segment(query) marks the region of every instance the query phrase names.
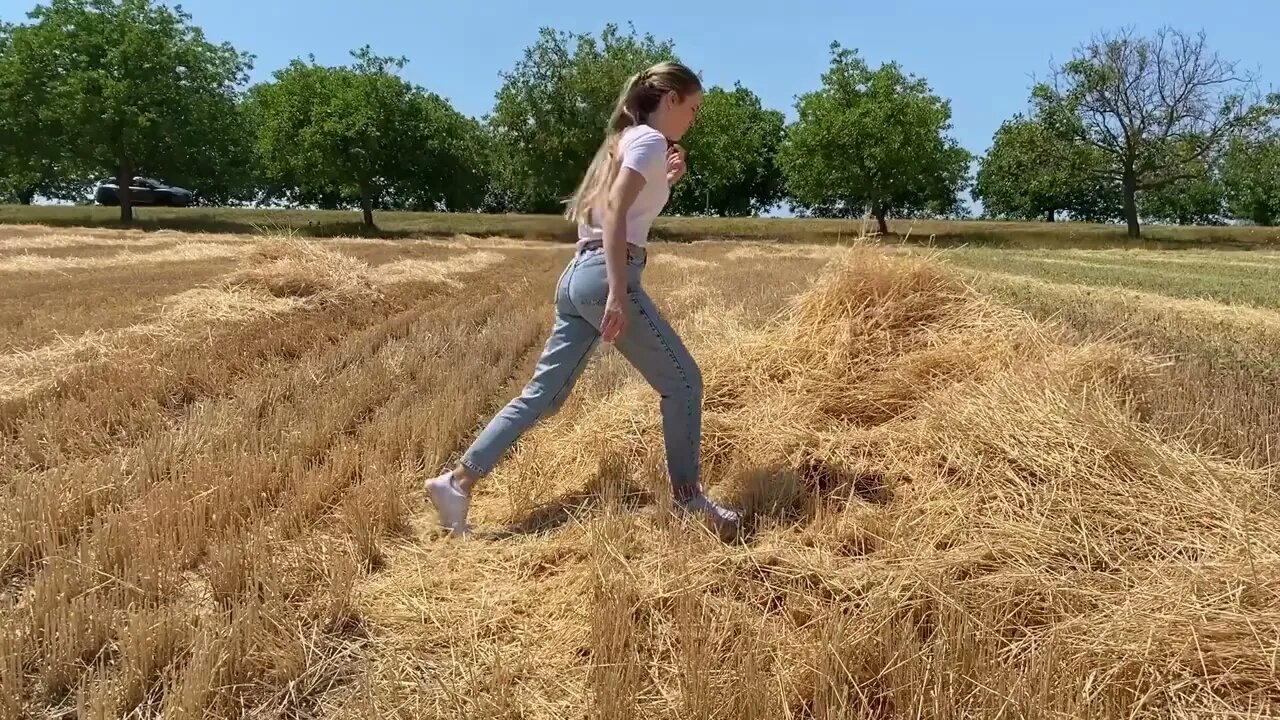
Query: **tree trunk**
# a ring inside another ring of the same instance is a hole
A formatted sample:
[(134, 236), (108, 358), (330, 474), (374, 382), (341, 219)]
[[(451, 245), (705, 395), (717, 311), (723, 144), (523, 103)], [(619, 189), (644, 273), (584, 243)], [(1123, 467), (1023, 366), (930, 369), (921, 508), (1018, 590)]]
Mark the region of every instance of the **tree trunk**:
[(130, 189), (133, 172), (132, 163), (125, 159), (119, 166), (116, 180), (117, 186), (117, 194), (120, 210), (120, 220), (123, 225), (131, 225), (133, 221), (133, 210)]
[(22, 188), (18, 193), (18, 200), (21, 205), (28, 206), (32, 204), (36, 191), (36, 187)]
[(1046, 211), (1045, 222), (1051, 223), (1055, 222), (1056, 218), (1056, 209), (1050, 209)]
[(1140, 236), (1140, 228), (1138, 218), (1136, 200), (1137, 182), (1135, 173), (1130, 169), (1126, 169), (1122, 179), (1122, 186), (1124, 213), (1127, 223), (1128, 237), (1136, 239)]
[(361, 190), (361, 204), (363, 215), (363, 224), (366, 229), (375, 229), (373, 218), (373, 201), (371, 189), (366, 185), (362, 185)]
[(885, 210), (879, 201), (873, 201), (871, 209), (873, 216), (877, 219), (878, 227), (878, 232), (883, 236), (888, 235), (888, 230)]

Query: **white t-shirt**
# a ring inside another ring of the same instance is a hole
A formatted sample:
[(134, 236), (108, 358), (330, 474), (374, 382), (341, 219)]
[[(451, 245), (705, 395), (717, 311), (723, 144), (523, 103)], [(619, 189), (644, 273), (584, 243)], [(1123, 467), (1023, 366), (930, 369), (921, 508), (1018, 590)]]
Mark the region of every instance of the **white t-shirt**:
[[(635, 170), (645, 177), (646, 182), (628, 211), (626, 217), (626, 241), (638, 247), (645, 247), (650, 227), (669, 199), (670, 189), (666, 178), (668, 145), (665, 136), (650, 126), (641, 124), (628, 128), (621, 133), (618, 151), (621, 156), (621, 167)], [(592, 208), (589, 218), (591, 222), (579, 222), (578, 227), (579, 242), (603, 239), (603, 207)]]

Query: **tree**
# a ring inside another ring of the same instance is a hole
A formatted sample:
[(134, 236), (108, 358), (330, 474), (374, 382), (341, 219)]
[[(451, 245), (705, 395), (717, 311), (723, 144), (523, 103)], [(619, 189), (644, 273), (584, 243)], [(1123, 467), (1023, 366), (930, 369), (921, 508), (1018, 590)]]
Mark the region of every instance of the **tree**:
[[(0, 201), (31, 205), (37, 197), (73, 201), (86, 199), (92, 180), (82, 168), (78, 169), (64, 162), (53, 152), (45, 151), (33, 145), (24, 146), (20, 138), (29, 136), (24, 132), (12, 130), (4, 120), (0, 120), (0, 159)], [(6, 103), (0, 102), (0, 108), (7, 107)]]
[[(0, 98), (6, 115), (25, 103), (30, 110), (9, 130), (21, 133), (30, 144), (23, 161), (30, 167), (110, 168), (119, 183), (121, 221), (129, 224), (133, 216), (128, 184), (137, 173), (171, 178), (185, 174), (194, 163), (209, 164), (235, 156), (219, 142), (236, 134), (224, 124), (234, 121), (238, 86), (246, 82), (252, 59), (227, 44), (212, 44), (184, 11), (147, 0), (55, 0), (28, 13), (32, 23), (11, 28), (0, 61)], [(223, 164), (222, 171), (236, 171)]]
[(1221, 225), (1226, 211), (1224, 191), (1216, 170), (1217, 158), (1190, 161), (1181, 168), (1177, 179), (1155, 188), (1141, 191), (1136, 199), (1141, 216), (1159, 222), (1187, 225)]
[(373, 228), (374, 207), (408, 206), (436, 209), (451, 205), (474, 206), (483, 193), (478, 126), (459, 115), (445, 100), (403, 80), (396, 73), (406, 65), (405, 59), (376, 56), (368, 46), (352, 53), (353, 65), (330, 67), (296, 60), (250, 91), (250, 108), (258, 133), (258, 150), (272, 195), (317, 200), (320, 205), (359, 205), (365, 227)]
[(1140, 194), (1137, 201), (1142, 216), (1153, 221), (1181, 225), (1224, 225), (1226, 210), (1223, 188), (1215, 176), (1207, 175), (1190, 179), (1182, 179)]
[(1237, 139), (1232, 142), (1225, 153), (1221, 164), (1221, 180), (1230, 214), (1263, 226), (1274, 226), (1280, 218), (1280, 135), (1272, 133), (1263, 137), (1248, 139)]
[(598, 39), (589, 34), (570, 34), (541, 27), (537, 41), (525, 50), (523, 57), (503, 78), (489, 122), (494, 141), (495, 204), (527, 212), (551, 213), (563, 210), (562, 200), (572, 192), (604, 137), (606, 126), (626, 80), (638, 71), (664, 60), (677, 60), (671, 41), (658, 41), (651, 35), (622, 34), (616, 25), (608, 23)]
[(1123, 194), (1119, 183), (1106, 176), (1095, 175), (1089, 177), (1077, 188), (1067, 212), (1072, 220), (1081, 222), (1108, 223), (1122, 221), (1124, 217)]
[(1203, 33), (1193, 37), (1169, 28), (1161, 28), (1151, 38), (1138, 37), (1131, 28), (1113, 34), (1101, 34), (1076, 51), (1072, 60), (1053, 70), (1052, 80), (1036, 85), (1032, 94), (1041, 118), (1064, 139), (1089, 145), (1107, 156), (1103, 174), (1121, 186), (1124, 213), (1131, 238), (1140, 234), (1137, 197), (1139, 191), (1154, 191), (1177, 181), (1194, 179), (1196, 165), (1205, 163), (1232, 138), (1243, 136), (1260, 126), (1273, 111), (1274, 103), (1257, 103), (1245, 95), (1254, 78), (1237, 70), (1237, 65), (1209, 51)]
[(716, 86), (706, 91), (696, 122), (680, 143), (688, 150), (689, 170), (682, 182), (675, 187), (670, 206), (673, 212), (686, 215), (743, 216), (756, 214), (768, 210), (782, 199), (782, 177), (776, 163), (776, 154), (784, 134), (785, 120), (782, 112), (764, 108), (758, 96), (738, 82), (731, 91)]
[(74, 197), (77, 185), (86, 186), (89, 181), (75, 177), (80, 174), (64, 161), (58, 142), (42, 129), (38, 102), (32, 102), (44, 88), (34, 86), (29, 77), (17, 71), (11, 48), (17, 26), (0, 22), (0, 66), (4, 71), (0, 76), (0, 199), (30, 205), (36, 196)]
[(256, 150), (256, 131), (254, 119), (243, 101), (226, 108), (226, 115), (217, 122), (208, 124), (205, 132), (193, 140), (193, 145), (187, 149), (186, 158), (165, 176), (167, 181), (193, 190), (195, 203), (201, 205), (226, 205), (256, 199), (262, 192), (262, 172)]
[(822, 77), (822, 89), (802, 95), (797, 103), (798, 119), (790, 129), (777, 157), (794, 205), (809, 212), (855, 216), (869, 208), (883, 234), (888, 232), (886, 218), (889, 214), (928, 211), (944, 213), (956, 207), (958, 193), (966, 182), (970, 155), (945, 133), (950, 129), (950, 103), (932, 93), (925, 80), (907, 75), (893, 62), (873, 70), (853, 51), (833, 42), (831, 66)]
[(406, 187), (411, 188), (409, 209), (463, 211), (479, 209), (484, 205), (489, 184), (490, 138), (484, 126), (477, 120), (459, 113), (441, 96), (420, 92), (417, 96), (420, 122), (426, 136), (422, 140), (424, 171), (413, 179), (417, 182), (406, 183)]
[(986, 214), (996, 218), (1039, 219), (1052, 223), (1061, 211), (1075, 218), (1099, 219), (1099, 195), (1114, 195), (1118, 207), (1119, 193), (1100, 186), (1095, 180), (1105, 165), (1105, 156), (1090, 146), (1061, 139), (1042, 123), (1020, 114), (1002, 124), (993, 137), (993, 144), (985, 157), (981, 158), (972, 194), (975, 200), (981, 201)]

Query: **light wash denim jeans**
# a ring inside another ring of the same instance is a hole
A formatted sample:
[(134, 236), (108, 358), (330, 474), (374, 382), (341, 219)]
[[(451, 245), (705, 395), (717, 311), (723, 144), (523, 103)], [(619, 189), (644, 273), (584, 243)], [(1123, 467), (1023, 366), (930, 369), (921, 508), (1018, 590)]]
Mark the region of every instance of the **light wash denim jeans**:
[[(531, 379), (520, 394), (495, 415), (464, 455), (461, 464), (481, 476), (487, 475), (524, 431), (559, 410), (601, 340), (600, 329), (608, 292), (604, 249), (578, 249), (560, 278), (556, 289), (554, 325)], [(700, 370), (677, 334), (664, 319), (640, 283), (647, 257), (644, 249), (628, 245), (626, 329), (614, 345), (659, 394), (667, 467), (676, 500), (684, 500), (699, 493), (702, 381)]]

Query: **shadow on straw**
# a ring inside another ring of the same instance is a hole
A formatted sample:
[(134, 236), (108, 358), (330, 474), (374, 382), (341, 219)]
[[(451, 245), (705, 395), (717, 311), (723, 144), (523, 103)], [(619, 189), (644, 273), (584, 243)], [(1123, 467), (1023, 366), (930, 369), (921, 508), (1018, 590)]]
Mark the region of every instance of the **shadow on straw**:
[[(763, 528), (783, 524), (802, 523), (813, 516), (819, 505), (858, 502), (885, 504), (893, 498), (884, 478), (875, 473), (824, 460), (807, 457), (800, 468), (773, 465), (746, 469), (739, 477), (740, 491), (735, 498), (723, 499), (743, 513), (743, 522), (736, 532), (721, 535), (721, 539), (738, 544), (751, 544)], [(515, 537), (549, 534), (573, 522), (580, 522), (611, 509), (618, 512), (632, 512), (658, 503), (652, 491), (618, 468), (603, 469), (583, 489), (562, 495), (532, 508), (529, 512), (505, 528), (475, 535), (492, 541)]]
[(652, 504), (654, 500), (652, 493), (639, 485), (628, 475), (615, 468), (602, 468), (602, 472), (594, 477), (583, 490), (562, 495), (550, 501), (536, 506), (527, 514), (501, 532), (504, 536), (545, 534), (556, 530), (568, 524), (602, 512), (606, 508), (611, 507), (619, 511), (633, 511)]
[(892, 502), (894, 495), (888, 479), (873, 470), (810, 457), (804, 459), (798, 468), (775, 464), (744, 469), (738, 476), (739, 491), (735, 504), (744, 514), (743, 527), (736, 542), (751, 544), (761, 530), (782, 525), (800, 525), (812, 520), (821, 507), (843, 506), (853, 503), (884, 505)]

